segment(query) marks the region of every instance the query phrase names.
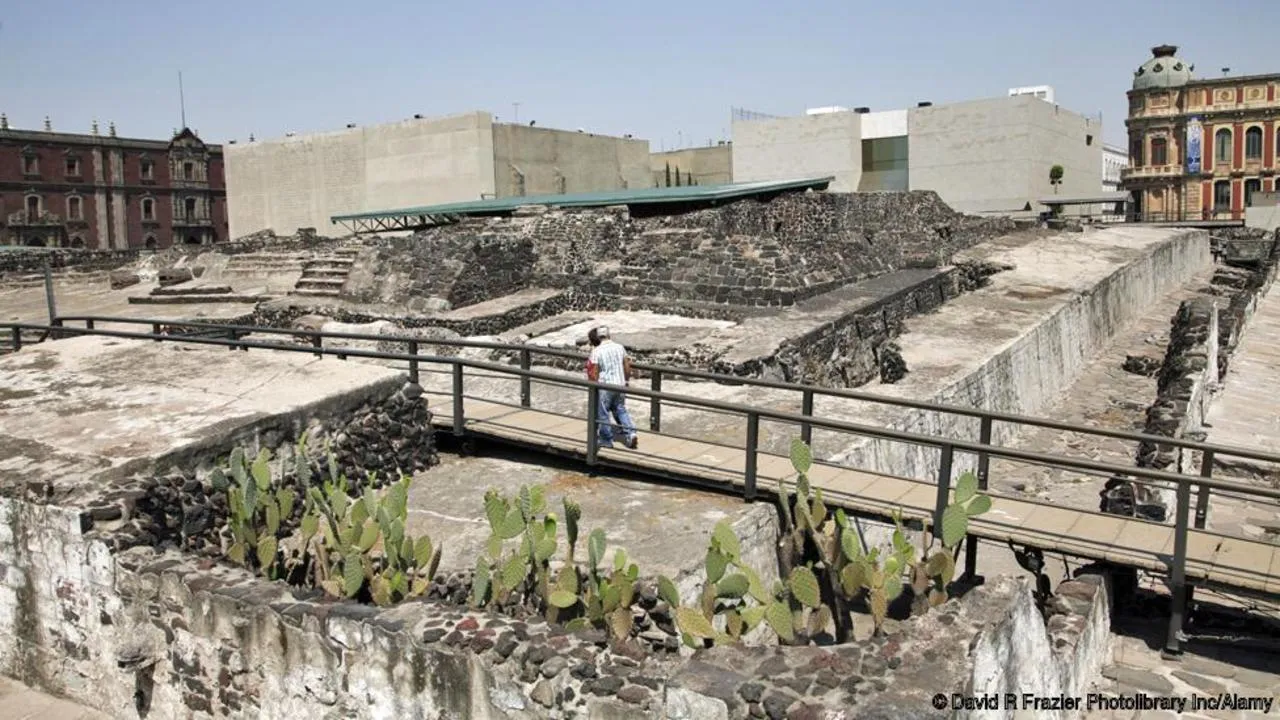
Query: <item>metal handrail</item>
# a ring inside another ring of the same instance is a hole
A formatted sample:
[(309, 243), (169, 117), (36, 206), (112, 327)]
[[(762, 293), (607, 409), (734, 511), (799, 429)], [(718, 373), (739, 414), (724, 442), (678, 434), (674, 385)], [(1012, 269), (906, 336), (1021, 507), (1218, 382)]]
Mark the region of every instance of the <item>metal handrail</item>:
[[(811, 415), (813, 400), (817, 396), (833, 397), (899, 407), (964, 416), (979, 419), (1159, 445), (1280, 464), (1280, 455), (1237, 446), (1214, 444), (1124, 430), (1084, 426), (1036, 417), (880, 395), (863, 391), (840, 388), (828, 388), (643, 363), (633, 363), (633, 369), (659, 376), (651, 389), (661, 391), (661, 376), (691, 378), (731, 385), (742, 385), (802, 393), (802, 404)], [(287, 335), (315, 340), (325, 338), (381, 342), (415, 342), (421, 345), (442, 345), (513, 352), (522, 354), (521, 369), (528, 370), (531, 364), (522, 356), (539, 355), (579, 360), (586, 358), (583, 353), (534, 345), (459, 339), (420, 338), (402, 335), (384, 335), (299, 329), (288, 329), (195, 322), (83, 315), (58, 317), (59, 322), (85, 322), (90, 329), (102, 322), (216, 329), (243, 334), (257, 333)], [(810, 441), (809, 433), (802, 433), (806, 442)]]
[[(1174, 534), (1174, 556), (1169, 570), (1173, 602), (1165, 649), (1176, 654), (1181, 651), (1181, 631), (1189, 597), (1186, 569), (1191, 506), (1190, 495), (1192, 484), (1200, 487), (1200, 497), (1207, 502), (1210, 490), (1215, 489), (1280, 500), (1280, 491), (1210, 478), (1213, 450), (1208, 451), (1199, 477), (989, 445), (989, 426), (983, 428), (985, 436), (978, 442), (944, 438), (778, 411), (771, 409), (640, 388), (626, 388), (629, 394), (747, 416), (743, 497), (755, 499), (759, 448), (759, 423), (761, 419), (810, 426), (867, 437), (939, 448), (941, 455), (932, 525), (939, 527), (952, 490), (952, 464), (956, 450), (978, 454), (980, 467), (991, 457), (1166, 482), (1176, 485), (1177, 504)], [(15, 351), (21, 348), (21, 330), (42, 330), (52, 334), (88, 335), (218, 346), (246, 350), (250, 348), (345, 357), (408, 361), (410, 382), (418, 382), (420, 362), (449, 365), (452, 374), (453, 434), (465, 435), (464, 392), (464, 367), (520, 377), (523, 387), (533, 380), (587, 389), (586, 461), (594, 466), (598, 461), (599, 437), (596, 431), (599, 391), (621, 388), (582, 378), (463, 358), (422, 355), (416, 351), (421, 338), (408, 338), (409, 353), (394, 353), (346, 348), (324, 348), (319, 342), (325, 335), (314, 331), (299, 331), (314, 338), (310, 347), (211, 337), (161, 334), (161, 322), (153, 323), (153, 333), (142, 333), (92, 328), (67, 328), (56, 322), (49, 326), (15, 323), (0, 324), (0, 328), (10, 328)], [(966, 553), (966, 573), (973, 576), (976, 563), (977, 538), (970, 535)], [(1197, 527), (1201, 519), (1203, 504), (1197, 508)], [(372, 340), (389, 340), (384, 336), (362, 336)], [(985, 475), (980, 468), (979, 481), (985, 487)], [(430, 341), (439, 344), (458, 344), (451, 341)], [(1078, 511), (1099, 516), (1104, 512)], [(529, 397), (522, 392), (522, 405)]]
[[(949, 446), (956, 451), (1107, 474), (1125, 474), (1151, 481), (1201, 485), (1217, 489), (1280, 500), (1280, 489), (1262, 488), (1240, 483), (1145, 468), (1129, 467), (1103, 462), (1066, 457), (960, 439), (940, 437), (844, 421), (820, 418), (762, 407), (629, 386), (625, 388), (626, 393), (719, 412), (756, 416), (760, 419), (799, 425), (807, 423), (828, 430), (918, 445), (937, 447)], [(318, 355), (404, 361), (413, 364), (427, 363), (466, 367), (525, 378), (535, 381), (598, 390), (619, 390), (617, 386), (576, 377), (525, 369), (481, 360), (416, 353), (398, 353), (350, 348), (296, 347), (265, 342), (199, 336), (159, 334), (88, 328), (54, 327), (36, 324), (2, 323), (0, 328), (48, 331), (57, 334), (72, 334), (224, 346), (233, 349), (255, 348)], [(420, 343), (426, 340), (409, 338)]]

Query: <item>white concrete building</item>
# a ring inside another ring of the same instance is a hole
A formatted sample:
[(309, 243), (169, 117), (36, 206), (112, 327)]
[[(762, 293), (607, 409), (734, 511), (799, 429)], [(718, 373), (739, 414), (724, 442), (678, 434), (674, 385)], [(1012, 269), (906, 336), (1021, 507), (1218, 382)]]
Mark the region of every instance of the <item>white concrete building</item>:
[(284, 235), (309, 226), (324, 234), (331, 229), (330, 216), (489, 198), (652, 187), (648, 141), (498, 122), (487, 112), (474, 112), (450, 117), (416, 118), (388, 124), (309, 134), (292, 134), (280, 139), (225, 146), (228, 216), (232, 239), (267, 228)]
[[(778, 180), (802, 177), (835, 176), (830, 189), (835, 192), (934, 190), (951, 206), (964, 212), (1004, 212), (1039, 211), (1038, 199), (1055, 194), (1089, 196), (1097, 193), (1102, 158), (1101, 119), (1079, 115), (1030, 93), (936, 106), (924, 102), (915, 108), (874, 113), (859, 110), (782, 118), (735, 120), (733, 126), (732, 160), (734, 181)], [(1064, 167), (1063, 183), (1055, 189), (1048, 176), (1053, 165)]]
[(1122, 170), (1130, 165), (1126, 148), (1104, 143), (1102, 153), (1102, 191), (1107, 192), (1119, 191)]
[(1032, 86), (1013, 88), (1008, 89), (1008, 94), (1010, 97), (1024, 95), (1028, 95), (1036, 97), (1052, 104), (1056, 103), (1054, 90), (1053, 86), (1043, 85)]

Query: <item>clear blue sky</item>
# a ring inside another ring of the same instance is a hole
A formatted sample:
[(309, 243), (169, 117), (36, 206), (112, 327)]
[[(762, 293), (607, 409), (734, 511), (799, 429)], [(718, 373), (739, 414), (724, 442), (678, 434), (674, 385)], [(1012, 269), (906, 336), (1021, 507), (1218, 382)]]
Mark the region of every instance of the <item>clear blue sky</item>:
[(57, 130), (88, 132), (92, 120), (114, 121), (123, 136), (164, 137), (180, 123), (177, 74), (183, 71), (188, 123), (210, 142), (342, 128), (347, 122), (368, 123), (485, 109), (509, 121), (516, 101), (521, 122), (649, 138), (654, 149), (727, 137), (731, 105), (782, 115), (830, 104), (888, 109), (1000, 95), (1016, 85), (1052, 84), (1061, 106), (1103, 118), (1108, 142), (1124, 141), (1125, 92), (1135, 70), (1156, 43), (1173, 43), (1201, 77), (1232, 67), (1232, 74), (1280, 72), (1280, 0), (1003, 0), (823, 1), (731, 0), (631, 3), (365, 0), (174, 2), (148, 0), (11, 2), (0, 10), (0, 109), (15, 127), (39, 128), (48, 114)]

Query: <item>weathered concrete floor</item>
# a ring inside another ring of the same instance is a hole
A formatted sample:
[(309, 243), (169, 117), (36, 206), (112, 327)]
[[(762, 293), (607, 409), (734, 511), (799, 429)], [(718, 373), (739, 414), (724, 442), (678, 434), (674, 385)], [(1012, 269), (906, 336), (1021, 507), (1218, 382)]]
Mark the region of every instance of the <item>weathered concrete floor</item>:
[(777, 509), (770, 503), (747, 504), (738, 498), (657, 483), (618, 473), (584, 474), (580, 465), (529, 452), (489, 446), (479, 456), (466, 457), (442, 452), (441, 464), (417, 475), (410, 487), (408, 528), (413, 535), (424, 531), (442, 546), (441, 569), (449, 572), (474, 568), (476, 558), (483, 554), (491, 531), (482, 506), (484, 493), (491, 488), (513, 499), (522, 485), (544, 487), (548, 510), (559, 518), (561, 543), (555, 559), (562, 559), (566, 550), (563, 497), (577, 502), (583, 511), (575, 557), (582, 562), (587, 558), (586, 539), (593, 528), (604, 529), (607, 541), (605, 564), (613, 562), (615, 548), (621, 547), (647, 578), (663, 573), (678, 583), (703, 567), (711, 530), (719, 520), (729, 520), (743, 544), (744, 557), (768, 579), (776, 576)]
[[(244, 303), (138, 304), (130, 304), (127, 299), (133, 295), (144, 295), (157, 285), (153, 283), (144, 283), (117, 290), (110, 289), (106, 273), (87, 278), (55, 280), (55, 303), (58, 314), (65, 316), (74, 315), (93, 315), (141, 318), (201, 320), (215, 322), (236, 318), (252, 311), (252, 306)], [(0, 289), (0, 321), (48, 324), (46, 293), (42, 284)]]
[[(560, 348), (575, 348), (584, 342), (590, 329), (599, 326), (609, 327), (612, 337), (637, 351), (658, 351), (676, 349), (705, 341), (719, 330), (735, 327), (736, 323), (729, 321), (691, 318), (648, 311), (603, 311), (594, 313), (569, 313), (544, 321), (550, 324), (563, 317), (563, 321), (551, 326), (548, 330), (530, 338), (529, 344)], [(523, 329), (517, 328), (506, 335), (518, 334)]]
[(307, 415), (335, 401), (350, 402), (353, 394), (360, 396), (399, 385), (403, 377), (393, 370), (366, 364), (321, 361), (305, 354), (260, 351), (245, 353), (205, 347), (97, 337), (79, 337), (30, 345), (17, 353), (0, 358), (0, 484), (47, 477), (64, 491), (108, 471), (125, 472), (192, 445), (224, 439), (267, 418), (291, 414)]
[[(1114, 628), (1111, 660), (1092, 690), (1110, 696), (1132, 696), (1138, 692), (1154, 697), (1187, 699), (1187, 711), (1181, 715), (1158, 711), (1098, 710), (1082, 715), (1088, 720), (1123, 720), (1155, 718), (1219, 718), (1235, 720), (1273, 718), (1280, 714), (1280, 653), (1274, 645), (1265, 648), (1247, 647), (1238, 642), (1211, 643), (1193, 640), (1185, 645), (1183, 656), (1176, 660), (1164, 660), (1160, 655), (1167, 624), (1158, 620), (1126, 619)], [(1275, 698), (1270, 714), (1244, 711), (1212, 710), (1192, 711), (1191, 696), (1215, 696), (1224, 693), (1246, 698)]]
[(111, 716), (102, 712), (58, 698), (30, 688), (17, 681), (0, 676), (0, 716), (9, 720), (111, 720)]

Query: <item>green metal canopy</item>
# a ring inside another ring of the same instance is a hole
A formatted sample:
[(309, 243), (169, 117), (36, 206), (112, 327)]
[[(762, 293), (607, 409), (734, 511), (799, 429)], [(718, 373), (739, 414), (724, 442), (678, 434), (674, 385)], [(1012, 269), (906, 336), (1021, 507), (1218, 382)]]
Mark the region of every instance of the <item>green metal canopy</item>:
[(451, 203), (383, 211), (336, 215), (331, 217), (331, 222), (342, 226), (354, 233), (412, 230), (453, 222), (460, 217), (510, 214), (520, 207), (541, 205), (556, 207), (600, 207), (616, 205), (714, 205), (720, 202), (748, 197), (811, 189), (825, 190), (835, 177), (825, 177), (780, 181), (763, 181), (701, 186), (664, 187), (582, 193), (510, 197)]

